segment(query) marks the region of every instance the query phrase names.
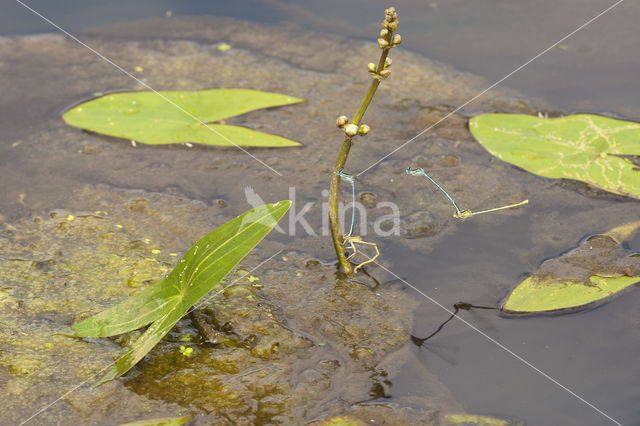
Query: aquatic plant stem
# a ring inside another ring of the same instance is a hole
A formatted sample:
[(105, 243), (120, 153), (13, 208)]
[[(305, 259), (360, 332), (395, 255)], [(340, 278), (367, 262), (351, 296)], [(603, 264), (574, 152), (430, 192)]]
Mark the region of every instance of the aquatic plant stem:
[(347, 259), (343, 238), (340, 229), (338, 210), (339, 198), (339, 190), (341, 178), (336, 173), (344, 167), (348, 155), (351, 147), (352, 141), (352, 137), (346, 137), (341, 148), (334, 170), (330, 186), (329, 199), (329, 222), (334, 246), (340, 267), (345, 274), (350, 275), (353, 273), (351, 265)]
[[(353, 139), (357, 134), (351, 135), (345, 130), (345, 137), (336, 162), (332, 176), (329, 194), (329, 222), (334, 246), (341, 270), (349, 276), (353, 275), (353, 270), (350, 263), (347, 259), (343, 236), (340, 229), (339, 216), (339, 195), (341, 179), (338, 172), (344, 168), (352, 145)], [(357, 129), (382, 79), (388, 77), (389, 73), (387, 59), (389, 50), (400, 42), (400, 37), (393, 38), (393, 32), (397, 27), (397, 15), (394, 8), (390, 8), (385, 11), (386, 18), (383, 22), (384, 29), (378, 42), (382, 52), (375, 70), (369, 69), (373, 77), (368, 90), (351, 122)]]

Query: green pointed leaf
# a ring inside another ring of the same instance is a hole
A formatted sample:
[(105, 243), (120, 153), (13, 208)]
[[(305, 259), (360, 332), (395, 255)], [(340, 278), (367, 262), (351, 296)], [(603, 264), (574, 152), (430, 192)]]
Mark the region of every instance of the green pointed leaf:
[(167, 305), (171, 303), (174, 292), (167, 278), (133, 295), (121, 303), (73, 325), (72, 329), (78, 337), (107, 337), (132, 331), (149, 324), (162, 316)]
[(241, 127), (217, 124), (204, 126), (201, 122), (210, 123), (258, 109), (287, 105), (302, 102), (300, 99), (280, 94), (247, 89), (211, 89), (198, 91), (128, 92), (108, 94), (80, 104), (65, 112), (62, 117), (67, 124), (107, 135), (129, 139), (148, 144), (165, 144), (189, 142), (220, 146), (234, 146), (275, 147), (300, 146), (299, 142)]
[(624, 224), (614, 228), (606, 232), (605, 235), (610, 236), (616, 243), (620, 244), (630, 236), (640, 226), (640, 222), (629, 222), (631, 223)]
[(640, 277), (607, 277), (590, 276), (591, 285), (576, 281), (554, 282), (536, 281), (530, 277), (521, 282), (518, 286), (509, 296), (502, 308), (505, 311), (517, 313), (555, 311), (569, 309), (576, 309), (608, 297), (630, 286), (640, 282)]
[(128, 371), (154, 347), (171, 329), (175, 324), (187, 311), (189, 307), (184, 308), (184, 306), (178, 302), (167, 306), (170, 310), (149, 326), (143, 335), (138, 338), (125, 355), (118, 359), (116, 363), (97, 383), (97, 385), (101, 384), (119, 377)]
[(640, 171), (638, 166), (624, 156), (640, 156), (640, 123), (615, 119), (591, 114), (579, 114), (557, 118), (540, 118), (532, 116), (516, 114), (484, 114), (471, 118), (470, 123), (470, 130), (479, 143), (493, 155), (537, 175), (549, 178), (562, 178), (578, 180), (613, 193), (640, 199)]
[(510, 426), (512, 423), (506, 420), (496, 418), (488, 416), (481, 415), (467, 414), (445, 414), (444, 417), (446, 424), (454, 425), (477, 426)]
[(577, 309), (612, 296), (628, 287), (640, 282), (640, 255), (636, 254), (625, 255), (624, 250), (619, 244), (640, 226), (640, 222), (633, 222), (612, 229), (604, 234), (588, 238), (576, 248), (561, 256), (545, 261), (536, 273), (522, 281), (510, 294), (502, 307), (502, 311), (514, 313), (526, 313), (556, 311), (571, 309)]
[(142, 420), (119, 425), (120, 426), (179, 426), (187, 422), (191, 417), (169, 417), (165, 418), (158, 418)]
[(105, 376), (100, 379), (99, 383), (114, 379), (125, 373), (150, 351), (186, 312), (213, 288), (269, 233), (290, 207), (291, 201), (282, 201), (275, 204), (267, 204), (248, 211), (217, 228), (204, 237), (188, 250), (168, 277), (117, 305), (71, 326), (77, 335), (83, 337), (102, 337), (133, 330), (152, 322), (143, 335), (138, 338), (128, 351)]
[(310, 426), (365, 426), (366, 424), (365, 422), (357, 418), (347, 415), (346, 416), (332, 417), (328, 419), (313, 422)]

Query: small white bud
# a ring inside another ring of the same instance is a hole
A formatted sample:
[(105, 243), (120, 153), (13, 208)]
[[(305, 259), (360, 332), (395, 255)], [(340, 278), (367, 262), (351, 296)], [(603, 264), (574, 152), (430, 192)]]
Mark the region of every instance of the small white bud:
[(389, 33), (389, 31), (385, 28), (381, 30), (379, 35), (381, 35), (379, 36), (383, 38), (386, 37)]
[(389, 77), (390, 73), (391, 75), (391, 70), (385, 69), (381, 71), (380, 71), (379, 75), (381, 76), (379, 77), (385, 78)]
[(363, 136), (369, 133), (371, 127), (365, 124), (361, 126), (360, 126), (359, 130), (359, 134)]
[(342, 128), (348, 123), (348, 119), (346, 116), (342, 115), (337, 118), (336, 123), (337, 127)]
[(386, 68), (390, 66), (391, 66), (392, 62), (391, 58), (386, 57), (384, 67)]
[(376, 72), (376, 65), (373, 63), (369, 63), (367, 67), (368, 67), (368, 71), (374, 73)]
[(395, 46), (400, 45), (402, 41), (401, 35), (399, 34), (395, 34), (393, 37), (392, 41), (392, 45)]
[(357, 128), (359, 127), (354, 124), (349, 124), (345, 126), (344, 131), (347, 136), (352, 137), (356, 135), (357, 135), (359, 129)]
[(389, 42), (386, 40), (382, 38), (379, 38), (377, 41), (380, 49), (384, 49), (389, 47)]

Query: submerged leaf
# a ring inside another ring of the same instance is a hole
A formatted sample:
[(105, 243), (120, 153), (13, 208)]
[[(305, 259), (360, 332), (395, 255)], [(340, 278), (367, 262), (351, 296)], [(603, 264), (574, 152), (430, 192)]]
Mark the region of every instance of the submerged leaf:
[(179, 426), (187, 422), (191, 417), (170, 417), (165, 418), (158, 418), (136, 421), (119, 425), (122, 426)]
[(268, 234), (287, 211), (291, 201), (282, 201), (275, 204), (267, 204), (248, 211), (217, 228), (198, 241), (183, 257), (167, 278), (140, 292), (119, 304), (96, 315), (74, 324), (72, 328), (78, 337), (104, 337), (131, 331), (151, 323), (143, 335), (138, 338), (128, 351), (105, 376), (100, 379), (99, 383), (114, 379), (125, 373), (150, 351), (187, 311), (213, 288)]
[(333, 417), (326, 420), (323, 420), (311, 423), (311, 426), (365, 426), (366, 424), (365, 422), (357, 418), (346, 415), (348, 416)]
[(448, 414), (444, 415), (445, 424), (456, 425), (481, 426), (510, 426), (512, 423), (506, 420), (496, 418), (482, 415), (466, 414)]
[(586, 239), (576, 248), (561, 256), (545, 261), (537, 271), (518, 285), (510, 294), (502, 307), (505, 312), (524, 313), (554, 311), (579, 308), (608, 297), (640, 281), (640, 255), (636, 254), (627, 255), (620, 244), (636, 229), (640, 226), (640, 222), (633, 222), (612, 229), (604, 234), (592, 236)]
[(67, 124), (107, 135), (124, 138), (147, 144), (165, 144), (189, 142), (222, 146), (241, 146), (274, 147), (299, 146), (300, 143), (278, 136), (260, 132), (243, 127), (218, 124), (203, 125), (259, 109), (298, 103), (301, 99), (279, 94), (247, 89), (210, 89), (198, 91), (128, 92), (108, 94), (76, 106), (65, 112), (62, 117)]
[(578, 180), (610, 192), (635, 198), (640, 198), (640, 172), (638, 166), (625, 157), (640, 156), (640, 123), (614, 119), (602, 116), (587, 114), (579, 114), (557, 118), (540, 118), (532, 116), (516, 114), (484, 114), (471, 118), (470, 123), (470, 130), (479, 143), (493, 155), (537, 175), (550, 178), (562, 178)]

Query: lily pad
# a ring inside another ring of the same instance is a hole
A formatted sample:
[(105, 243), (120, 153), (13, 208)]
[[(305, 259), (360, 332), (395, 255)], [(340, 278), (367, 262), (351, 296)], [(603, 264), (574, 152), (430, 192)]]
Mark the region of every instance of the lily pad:
[(502, 311), (514, 313), (529, 313), (577, 309), (609, 297), (640, 281), (640, 254), (627, 254), (620, 244), (634, 231), (640, 226), (640, 222), (633, 222), (612, 229), (601, 235), (595, 235), (585, 239), (578, 247), (558, 257), (545, 261), (537, 271), (518, 285), (510, 294), (502, 307)]
[(470, 123), (470, 130), (479, 143), (493, 155), (537, 175), (549, 178), (562, 178), (578, 180), (613, 193), (640, 199), (640, 168), (626, 157), (640, 156), (640, 123), (615, 119), (591, 114), (579, 114), (556, 118), (540, 118), (532, 116), (516, 114), (484, 114), (471, 118)]
[(165, 279), (143, 290), (119, 304), (73, 325), (72, 328), (78, 337), (106, 337), (134, 330), (151, 323), (143, 335), (137, 339), (125, 355), (118, 359), (114, 367), (99, 380), (98, 384), (114, 379), (125, 373), (150, 351), (187, 311), (221, 281), (273, 228), (290, 207), (291, 201), (282, 201), (278, 203), (263, 205), (244, 213), (210, 232), (187, 251), (178, 264)]
[(74, 107), (65, 112), (62, 117), (67, 124), (84, 129), (112, 136), (128, 139), (147, 144), (166, 144), (190, 142), (208, 145), (226, 146), (281, 147), (299, 146), (301, 143), (278, 136), (256, 131), (245, 127), (220, 124), (207, 124), (259, 109), (300, 103), (302, 99), (280, 94), (248, 89), (209, 89), (200, 91), (125, 92), (108, 94), (85, 102)]

